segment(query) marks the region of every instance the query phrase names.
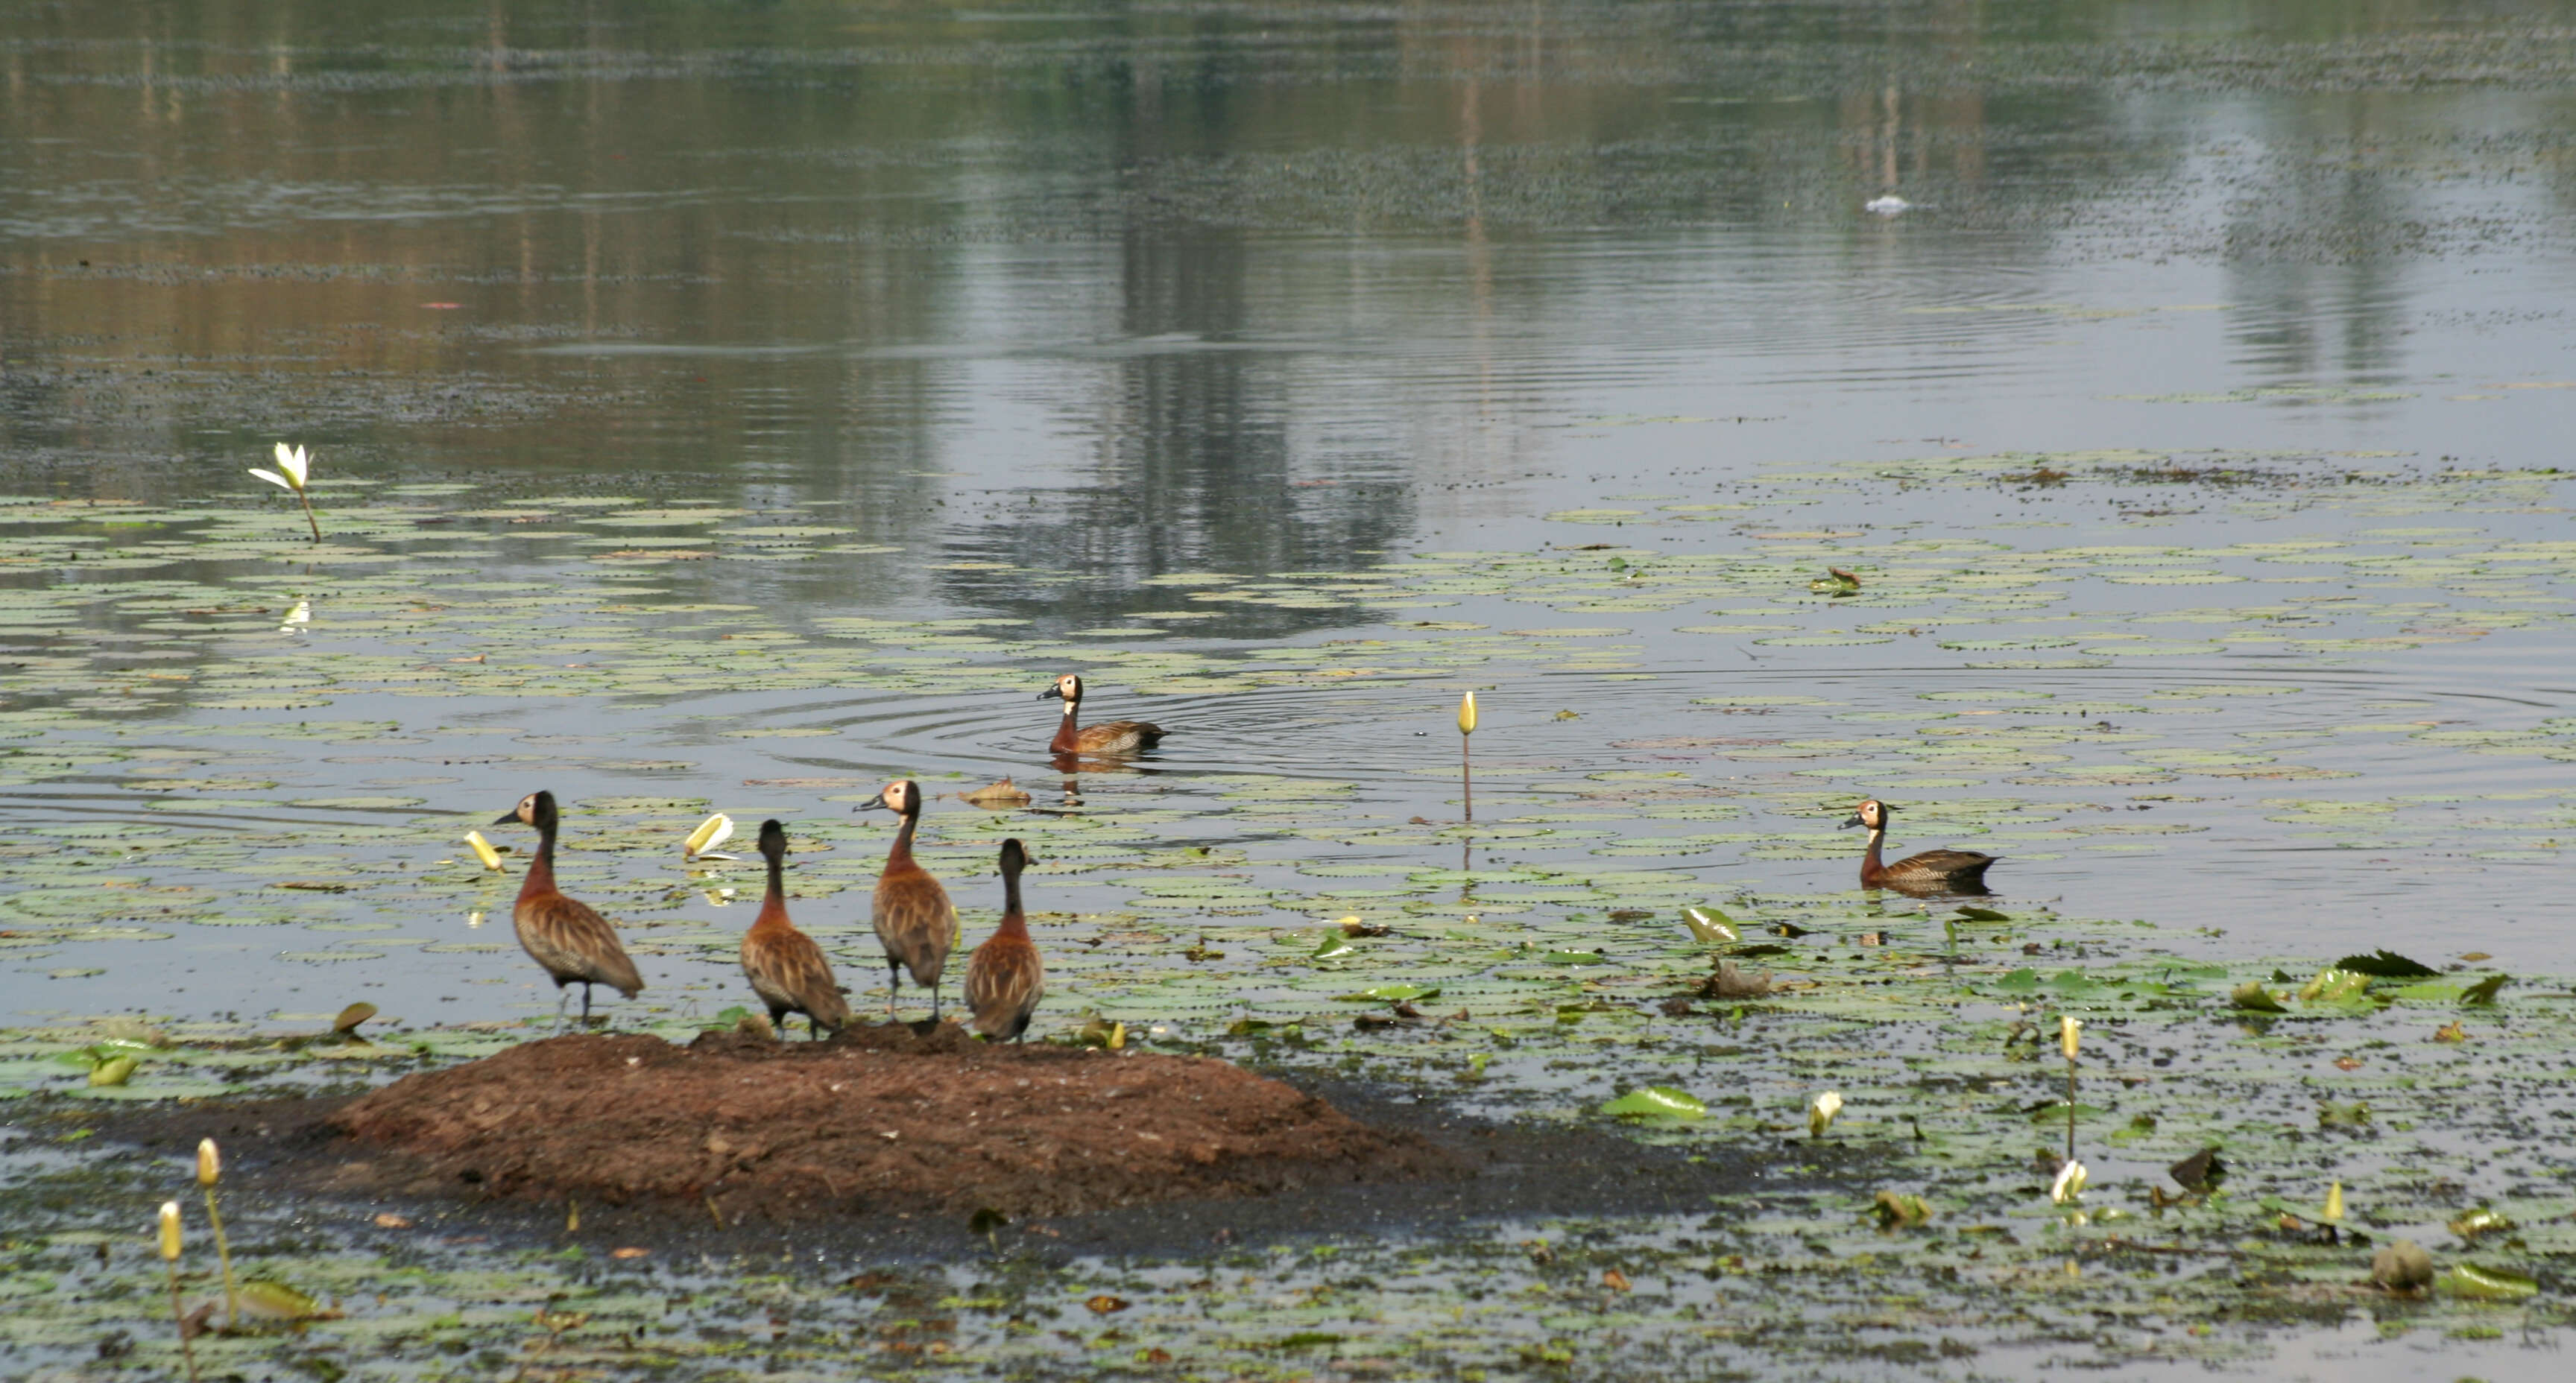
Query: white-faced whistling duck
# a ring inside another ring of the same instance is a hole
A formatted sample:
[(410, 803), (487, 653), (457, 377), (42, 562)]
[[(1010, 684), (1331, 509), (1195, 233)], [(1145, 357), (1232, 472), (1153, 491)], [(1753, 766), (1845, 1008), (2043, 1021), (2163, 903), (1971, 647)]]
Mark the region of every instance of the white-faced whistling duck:
[(1978, 852), (1948, 849), (1926, 851), (1889, 864), (1882, 864), (1881, 848), (1891, 807), (1875, 799), (1863, 801), (1844, 827), (1867, 827), (1870, 836), (1860, 873), (1863, 888), (1888, 888), (1911, 894), (1936, 893), (1984, 894), (1989, 892), (1982, 877), (1997, 857)]
[(908, 780), (892, 783), (859, 810), (886, 808), (897, 812), (900, 823), (873, 895), (872, 922), (886, 954), (890, 974), (888, 1010), (892, 1015), (901, 972), (908, 969), (917, 985), (932, 990), (934, 1022), (941, 1016), (938, 985), (958, 929), (954, 909), (943, 886), (914, 860), (912, 846), (924, 800), (918, 784)]
[(994, 934), (973, 951), (966, 970), (965, 991), (976, 1029), (992, 1039), (1024, 1040), (1025, 1030), (1044, 993), (1044, 973), (1041, 957), (1028, 932), (1022, 907), (1019, 879), (1027, 861), (1024, 847), (1018, 839), (1006, 839), (1000, 847), (999, 866), (1004, 888), (1004, 911)]
[(791, 924), (784, 897), (783, 872), (786, 838), (782, 824), (772, 818), (761, 825), (757, 847), (767, 862), (767, 888), (760, 912), (743, 937), (739, 951), (743, 970), (782, 1034), (785, 1014), (799, 1011), (808, 1017), (815, 1040), (846, 1025), (850, 1014), (825, 955), (814, 940)]
[(584, 985), (583, 1023), (590, 1021), (593, 984), (606, 982), (630, 1000), (644, 988), (639, 972), (623, 948), (613, 927), (591, 907), (565, 895), (556, 887), (553, 866), (558, 827), (557, 805), (550, 791), (540, 791), (523, 798), (516, 808), (496, 819), (495, 825), (518, 823), (534, 827), (539, 833), (539, 848), (527, 871), (513, 911), (515, 932), (526, 953), (550, 974), (560, 991), (576, 981)]
[(1078, 712), (1083, 693), (1082, 679), (1075, 675), (1061, 675), (1049, 689), (1038, 694), (1040, 699), (1060, 698), (1064, 703), (1060, 726), (1049, 748), (1055, 755), (1084, 755), (1117, 754), (1152, 748), (1166, 732), (1152, 723), (1133, 721), (1113, 721), (1085, 728), (1078, 725)]

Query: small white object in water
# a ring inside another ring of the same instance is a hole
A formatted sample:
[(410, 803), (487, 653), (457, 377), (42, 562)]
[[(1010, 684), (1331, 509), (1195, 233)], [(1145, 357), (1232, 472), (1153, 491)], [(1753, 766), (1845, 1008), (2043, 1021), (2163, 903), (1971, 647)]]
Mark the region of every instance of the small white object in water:
[(1886, 217), (1893, 217), (1912, 209), (1912, 204), (1899, 196), (1889, 192), (1864, 204), (1864, 211)]

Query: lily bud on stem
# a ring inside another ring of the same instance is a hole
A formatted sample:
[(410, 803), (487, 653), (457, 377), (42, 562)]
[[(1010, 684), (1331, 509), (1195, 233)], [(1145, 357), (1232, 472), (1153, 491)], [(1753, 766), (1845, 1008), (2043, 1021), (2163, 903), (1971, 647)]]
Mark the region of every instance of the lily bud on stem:
[(203, 1191), (209, 1216), (211, 1231), (216, 1242), (225, 1289), (227, 1313), (226, 1321), (227, 1329), (238, 1329), (239, 1291), (229, 1256), (228, 1240), (220, 1217), (216, 1189), (220, 1176), (220, 1154), (215, 1141), (209, 1138), (201, 1141), (197, 1154), (197, 1179)]
[(177, 1265), (182, 1249), (181, 1211), (176, 1200), (163, 1202), (158, 1215), (158, 1249), (167, 1271), (174, 1324), (177, 1328), (189, 1383), (198, 1383), (198, 1374), (183, 1307)]

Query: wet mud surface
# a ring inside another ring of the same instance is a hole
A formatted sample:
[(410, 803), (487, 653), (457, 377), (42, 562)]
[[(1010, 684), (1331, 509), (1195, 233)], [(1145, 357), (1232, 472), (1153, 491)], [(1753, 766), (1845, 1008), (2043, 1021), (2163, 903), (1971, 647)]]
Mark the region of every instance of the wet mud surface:
[[(1041, 1256), (1190, 1254), (1351, 1234), (1479, 1234), (1559, 1216), (1691, 1214), (1732, 1195), (1813, 1190), (1880, 1171), (1885, 1155), (1838, 1140), (1710, 1150), (1649, 1146), (1602, 1127), (1474, 1118), (1419, 1091), (1294, 1073), (1295, 1084), (1214, 1059), (1057, 1048), (997, 1049), (885, 1027), (814, 1047), (714, 1034), (685, 1049), (646, 1035), (547, 1038), (468, 1065), (412, 1076), (362, 1096), (208, 1102), (87, 1114), (78, 1122), (145, 1157), (188, 1157), (203, 1137), (224, 1147), (232, 1193), (252, 1205), (310, 1207), (325, 1220), (375, 1222), (385, 1247), (594, 1242), (721, 1257), (794, 1247), (850, 1261), (946, 1260), (980, 1245)], [(57, 1121), (38, 1115), (21, 1130), (43, 1134)]]

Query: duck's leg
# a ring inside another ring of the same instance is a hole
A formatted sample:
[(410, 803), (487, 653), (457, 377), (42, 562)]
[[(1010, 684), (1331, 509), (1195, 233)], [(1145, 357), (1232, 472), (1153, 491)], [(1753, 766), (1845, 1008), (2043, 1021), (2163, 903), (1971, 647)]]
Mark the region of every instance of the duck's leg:
[(592, 982), (584, 980), (584, 1007), (582, 1013), (582, 1024), (585, 1029), (591, 1026), (592, 1012), (593, 987)]
[(899, 986), (901, 963), (898, 959), (889, 956), (889, 996), (887, 1008), (887, 1014), (890, 1021), (894, 1018), (896, 1011), (896, 998)]
[(568, 1008), (569, 998), (569, 989), (567, 984), (559, 983), (559, 998), (557, 1018), (559, 1028), (569, 1020)]

